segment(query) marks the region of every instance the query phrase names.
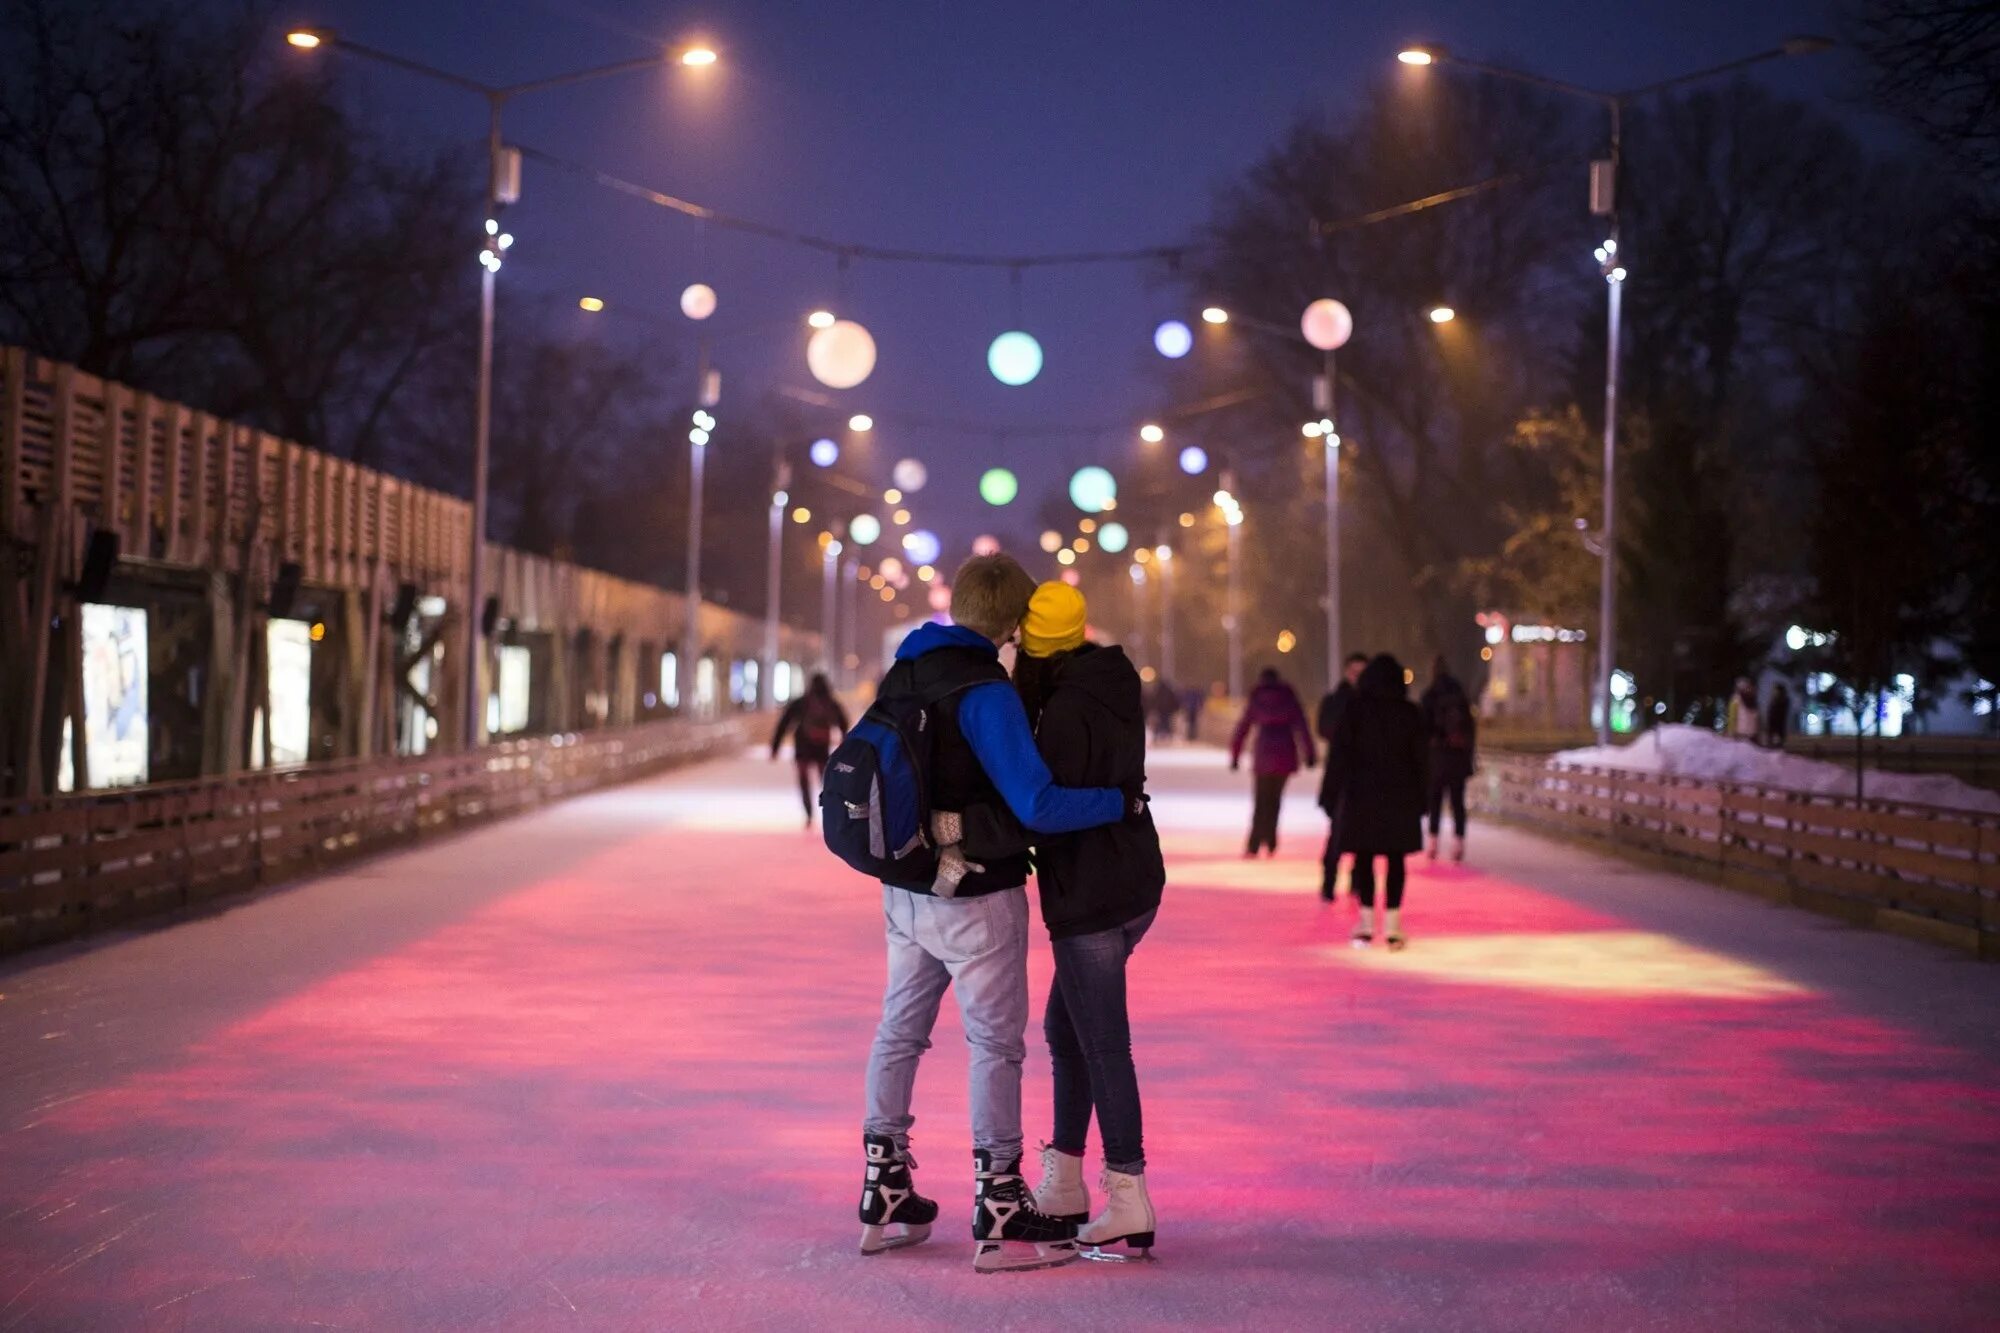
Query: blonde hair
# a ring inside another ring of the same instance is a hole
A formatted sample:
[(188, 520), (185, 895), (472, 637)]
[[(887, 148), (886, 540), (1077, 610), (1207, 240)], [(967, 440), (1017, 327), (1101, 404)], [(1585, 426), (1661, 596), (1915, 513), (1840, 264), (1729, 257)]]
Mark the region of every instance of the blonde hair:
[(1025, 616), (1036, 584), (1016, 560), (1004, 554), (971, 557), (960, 566), (953, 580), (950, 613), (953, 621), (998, 643), (1010, 636)]

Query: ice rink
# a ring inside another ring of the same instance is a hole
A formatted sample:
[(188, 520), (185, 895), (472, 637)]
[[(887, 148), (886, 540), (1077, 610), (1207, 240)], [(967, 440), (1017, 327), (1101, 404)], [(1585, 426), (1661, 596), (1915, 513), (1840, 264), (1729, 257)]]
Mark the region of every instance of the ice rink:
[[(1348, 948), (1351, 908), (1316, 900), (1321, 817), (1297, 780), (1277, 860), (1241, 860), (1249, 786), (1209, 750), (1181, 750), (1152, 763), (1171, 878), (1160, 921), (1132, 962), (1135, 1046), (1145, 1103), (1160, 1263), (979, 1276), (970, 1269), (966, 1047), (949, 1002), (918, 1084), (919, 1185), (945, 1208), (931, 1244), (864, 1260), (856, 1252), (861, 1076), (883, 980), (878, 889), (841, 868), (801, 826), (789, 768), (746, 756), (572, 802), (148, 931), (0, 965), (0, 1329), (1520, 1329), (1975, 1329), (2000, 1319), (2000, 968), (1478, 825), (1466, 867), (1414, 865), (1402, 955)], [(1049, 966), (1037, 922), (1025, 1113), (1031, 1143), (1048, 1131), (1048, 1068), (1038, 1022)]]

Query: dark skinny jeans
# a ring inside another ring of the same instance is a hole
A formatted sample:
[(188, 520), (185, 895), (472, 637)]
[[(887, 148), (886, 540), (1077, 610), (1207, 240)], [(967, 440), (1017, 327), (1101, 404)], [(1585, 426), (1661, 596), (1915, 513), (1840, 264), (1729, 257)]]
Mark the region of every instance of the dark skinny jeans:
[(1430, 781), (1428, 816), (1428, 831), (1434, 837), (1439, 834), (1442, 811), (1446, 797), (1449, 797), (1455, 835), (1461, 839), (1465, 836), (1467, 823), (1466, 800), (1467, 779), (1463, 777), (1450, 777), (1433, 771)]
[[(1359, 852), (1355, 857), (1351, 878), (1352, 891), (1362, 907), (1374, 907), (1375, 900), (1374, 855)], [(1386, 907), (1391, 910), (1400, 909), (1404, 894), (1406, 875), (1405, 853), (1389, 853), (1384, 856), (1387, 862), (1386, 885)]]
[(1131, 1050), (1125, 963), (1156, 917), (1156, 909), (1120, 927), (1052, 941), (1056, 970), (1045, 1012), (1045, 1032), (1053, 1062), (1054, 1108), (1053, 1147), (1078, 1158), (1084, 1154), (1093, 1108), (1102, 1134), (1106, 1167), (1124, 1174), (1141, 1174), (1145, 1168), (1140, 1096)]
[(1290, 778), (1288, 773), (1259, 773), (1254, 776), (1253, 816), (1247, 850), (1253, 854), (1264, 848), (1276, 851), (1278, 827), (1284, 790)]

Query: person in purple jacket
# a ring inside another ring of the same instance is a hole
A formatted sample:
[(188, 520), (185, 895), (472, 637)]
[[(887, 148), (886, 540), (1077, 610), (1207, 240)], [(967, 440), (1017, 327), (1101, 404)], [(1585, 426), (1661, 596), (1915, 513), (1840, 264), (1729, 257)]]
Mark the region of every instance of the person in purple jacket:
[(1232, 736), (1230, 765), (1233, 772), (1239, 768), (1246, 737), (1255, 729), (1252, 769), (1254, 777), (1254, 808), (1246, 856), (1253, 859), (1261, 849), (1276, 852), (1278, 819), (1285, 784), (1302, 765), (1310, 770), (1318, 760), (1311, 730), (1297, 694), (1272, 667), (1262, 670)]

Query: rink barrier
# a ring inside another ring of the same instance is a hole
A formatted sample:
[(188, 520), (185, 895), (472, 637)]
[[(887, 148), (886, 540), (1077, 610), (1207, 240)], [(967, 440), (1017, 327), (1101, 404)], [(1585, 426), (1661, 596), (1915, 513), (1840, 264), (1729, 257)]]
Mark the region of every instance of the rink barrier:
[(190, 781), (33, 799), (0, 799), (0, 955), (94, 932), (317, 872), (363, 855), (733, 751), (770, 724), (762, 714), (710, 722), (667, 720), (616, 729), (496, 742), (475, 751), (382, 760), (337, 761)]
[(1477, 805), (1498, 818), (1611, 849), (1683, 873), (1695, 873), (1732, 888), (1875, 928), (1947, 945), (1987, 959), (2000, 959), (2000, 820), (1990, 814), (1643, 772), (1558, 764), (1487, 753), (1472, 788)]

